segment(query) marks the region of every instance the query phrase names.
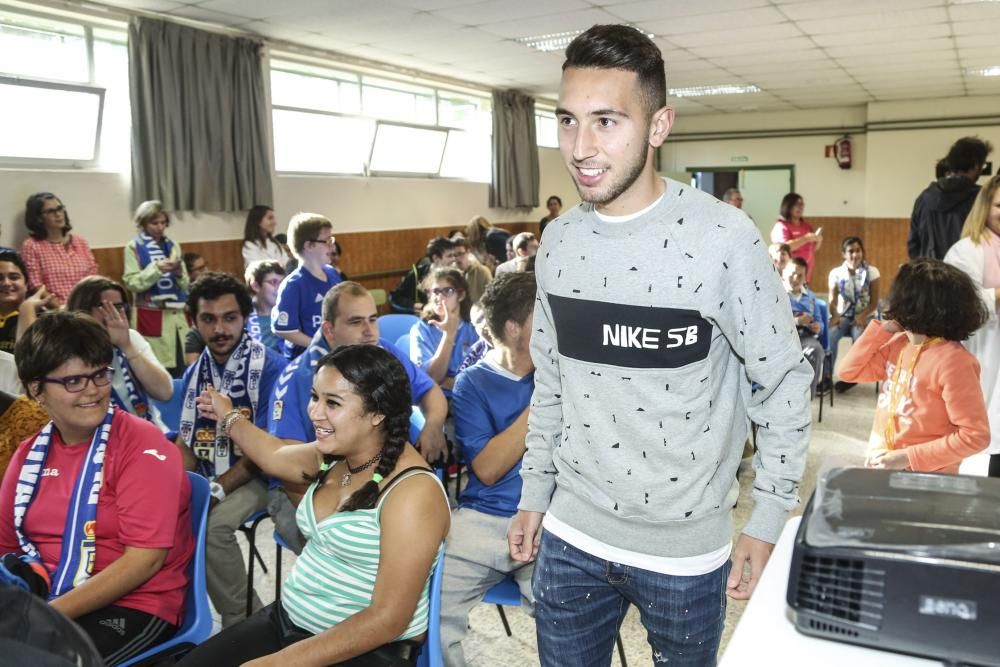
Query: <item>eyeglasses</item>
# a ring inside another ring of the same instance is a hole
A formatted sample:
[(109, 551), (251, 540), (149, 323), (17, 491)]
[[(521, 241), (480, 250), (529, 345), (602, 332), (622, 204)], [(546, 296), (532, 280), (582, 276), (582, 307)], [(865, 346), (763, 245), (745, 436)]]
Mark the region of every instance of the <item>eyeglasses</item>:
[(79, 393), (85, 390), (88, 384), (92, 381), (95, 386), (100, 387), (106, 386), (111, 383), (114, 373), (114, 369), (110, 367), (106, 367), (88, 375), (73, 375), (61, 378), (57, 378), (41, 377), (36, 380), (43, 383), (61, 384), (68, 393)]
[(41, 212), (42, 215), (50, 215), (58, 213), (62, 213), (66, 211), (66, 207), (64, 205), (60, 205), (54, 208), (44, 209)]
[(273, 278), (269, 279), (264, 279), (263, 284), (275, 287), (279, 286), (282, 281), (282, 278)]
[(313, 239), (309, 242), (327, 245), (335, 245), (335, 237), (332, 236), (325, 239)]
[(435, 296), (440, 296), (449, 297), (456, 293), (457, 289), (453, 287), (447, 287), (443, 288), (433, 288), (429, 290), (429, 293)]

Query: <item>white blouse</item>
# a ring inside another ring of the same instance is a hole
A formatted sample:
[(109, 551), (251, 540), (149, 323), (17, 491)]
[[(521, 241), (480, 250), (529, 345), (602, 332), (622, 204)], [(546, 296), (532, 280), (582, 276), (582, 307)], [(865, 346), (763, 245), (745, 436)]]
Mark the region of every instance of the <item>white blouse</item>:
[(252, 262), (260, 260), (275, 260), (280, 262), (283, 267), (291, 260), (291, 257), (284, 247), (271, 239), (266, 239), (263, 247), (256, 243), (248, 241), (243, 242), (242, 253), (245, 268)]

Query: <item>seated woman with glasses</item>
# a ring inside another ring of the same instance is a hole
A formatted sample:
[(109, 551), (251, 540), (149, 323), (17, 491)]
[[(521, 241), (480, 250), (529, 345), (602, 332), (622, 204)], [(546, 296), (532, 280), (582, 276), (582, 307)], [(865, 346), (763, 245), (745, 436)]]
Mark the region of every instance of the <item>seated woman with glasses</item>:
[[(449, 528), (450, 514), (444, 488), (419, 453), (407, 442), (411, 405), (410, 385), (404, 368), (392, 354), (373, 344), (342, 346), (317, 361), (307, 412), (316, 429), (316, 441), (288, 446), (256, 426), (214, 389), (203, 392), (197, 403), (204, 416), (221, 420), (222, 429), (263, 472), (282, 481), (311, 484), (297, 509), (297, 524), (308, 540), (283, 586), (281, 599), (200, 645), (185, 657), (180, 666), (238, 664), (393, 666), (413, 665), (429, 622), (429, 581)], [(267, 661), (249, 661), (268, 655)]]
[(15, 346), (18, 375), (30, 396), (43, 406), (51, 420), (39, 433), (20, 444), (0, 484), (0, 551), (7, 581), (16, 580), (51, 603), (52, 607), (74, 620), (89, 635), (108, 665), (116, 665), (173, 636), (181, 622), (187, 579), (186, 568), (194, 550), (190, 511), (190, 486), (178, 451), (153, 425), (118, 408), (111, 401), (114, 349), (107, 331), (90, 316), (74, 312), (57, 312), (40, 315)]
[(66, 208), (54, 194), (46, 192), (30, 195), (25, 205), (25, 222), (30, 237), (23, 242), (21, 254), (28, 271), (28, 290), (33, 291), (44, 286), (53, 296), (58, 305), (64, 305), (73, 286), (85, 276), (98, 274), (97, 263), (86, 241), (78, 235), (69, 233), (72, 228)]
[(114, 347), (112, 366), (114, 372), (111, 397), (114, 405), (132, 414), (152, 422), (165, 433), (167, 428), (160, 418), (159, 412), (150, 400), (167, 401), (172, 397), (173, 387), (170, 375), (156, 357), (150, 345), (139, 332), (129, 327), (129, 305), (124, 287), (104, 276), (92, 276), (80, 281), (70, 294), (67, 303), (67, 310), (89, 314), (106, 329)]
[(183, 348), (189, 328), (185, 307), (189, 278), (180, 246), (164, 235), (171, 219), (161, 202), (153, 200), (141, 203), (135, 211), (134, 221), (139, 230), (138, 236), (124, 247), (124, 266), (123, 283), (135, 294), (135, 310), (133, 322), (136, 329), (149, 343), (158, 359), (173, 377), (181, 377), (185, 368)]
[(428, 275), (423, 286), (428, 296), (429, 303), (425, 307), (420, 321), (413, 326), (410, 333), (410, 357), (417, 365), (422, 366), (431, 378), (440, 385), (449, 399), (457, 375), (465, 357), (480, 338), (470, 320), (472, 302), (468, 295), (468, 285), (461, 272), (453, 268), (438, 268)]

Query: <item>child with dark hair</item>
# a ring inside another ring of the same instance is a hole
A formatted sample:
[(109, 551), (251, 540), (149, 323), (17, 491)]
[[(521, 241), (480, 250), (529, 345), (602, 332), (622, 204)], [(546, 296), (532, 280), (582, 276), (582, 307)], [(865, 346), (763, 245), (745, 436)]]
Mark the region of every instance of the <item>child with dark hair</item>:
[(818, 338), (823, 329), (823, 324), (814, 293), (805, 285), (805, 278), (808, 267), (805, 261), (799, 257), (793, 257), (786, 265), (782, 275), (783, 282), (788, 293), (793, 315), (804, 355), (813, 367), (814, 375), (810, 393), (814, 398), (821, 378), (825, 351)]
[(901, 268), (893, 284), (884, 321), (872, 321), (843, 360), (839, 375), (851, 382), (883, 381), (865, 463), (869, 467), (955, 473), (964, 459), (988, 447), (990, 432), (983, 394), (979, 382), (980, 364), (961, 344), (980, 327), (988, 315), (972, 282), (961, 270), (935, 259), (915, 259)]
[[(854, 341), (860, 336), (868, 320), (877, 316), (880, 271), (866, 261), (864, 247), (861, 238), (854, 236), (844, 238), (841, 245), (844, 263), (830, 271), (828, 278), (830, 317), (830, 329), (831, 367), (835, 367), (837, 361), (839, 342), (843, 337), (848, 336)], [(854, 385), (842, 380), (835, 385), (838, 391), (847, 391)]]

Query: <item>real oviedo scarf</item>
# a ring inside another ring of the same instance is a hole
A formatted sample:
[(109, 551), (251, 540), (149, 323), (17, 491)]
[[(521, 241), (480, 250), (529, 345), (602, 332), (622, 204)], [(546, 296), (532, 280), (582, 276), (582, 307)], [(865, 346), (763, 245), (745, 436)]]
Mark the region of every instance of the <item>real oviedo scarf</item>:
[[(52, 583), (49, 599), (57, 598), (88, 579), (92, 575), (96, 553), (96, 521), (98, 501), (103, 479), (103, 466), (115, 408), (112, 403), (103, 422), (96, 430), (89, 446), (83, 466), (75, 483), (67, 511), (60, 558), (51, 579)], [(14, 528), (22, 551), (28, 561), (41, 563), (41, 555), (24, 533), (24, 520), (37, 491), (51, 441), (53, 422), (50, 421), (39, 433), (27, 454), (19, 474), (14, 503)]]
[(196, 401), (201, 392), (210, 385), (231, 399), (234, 406), (242, 411), (251, 421), (257, 413), (260, 387), (266, 355), (266, 347), (244, 333), (240, 342), (232, 352), (220, 374), (208, 348), (203, 351), (197, 361), (186, 389), (181, 413), (180, 434), (183, 442), (190, 447), (200, 462), (200, 470), (206, 477), (215, 478), (227, 471), (241, 455), (231, 445), (230, 439), (222, 432), (220, 424), (202, 417), (197, 410)]
[[(140, 267), (144, 268), (153, 262), (169, 259), (174, 246), (173, 242), (164, 236), (159, 243), (148, 234), (140, 233), (135, 238), (133, 244)], [(188, 295), (178, 287), (177, 276), (173, 273), (161, 276), (149, 291), (152, 301), (184, 302)]]
[(153, 421), (153, 417), (149, 407), (149, 399), (143, 387), (134, 376), (125, 355), (117, 348), (115, 348), (115, 368), (121, 370), (122, 378), (126, 393), (125, 397), (120, 396), (113, 388), (111, 397), (113, 404), (148, 421)]

